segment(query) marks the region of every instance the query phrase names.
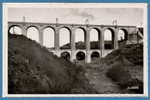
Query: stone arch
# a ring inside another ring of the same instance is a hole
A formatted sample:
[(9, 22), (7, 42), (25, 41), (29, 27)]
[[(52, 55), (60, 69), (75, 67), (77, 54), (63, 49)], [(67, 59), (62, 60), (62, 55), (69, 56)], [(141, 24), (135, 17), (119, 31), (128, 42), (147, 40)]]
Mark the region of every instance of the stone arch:
[(93, 51), (91, 54), (91, 60), (95, 60), (96, 58), (100, 58), (100, 52), (96, 51)]
[(55, 29), (54, 28), (50, 26), (47, 26), (42, 29), (43, 39), (43, 45), (47, 47), (48, 48), (54, 48), (55, 38)]
[(100, 49), (100, 36), (101, 32), (99, 28), (94, 27), (90, 29), (90, 40), (91, 46), (90, 44), (90, 49)]
[(31, 27), (33, 27), (37, 29), (39, 32), (39, 27), (35, 25), (30, 25), (26, 27), (26, 31), (27, 30)]
[[(11, 25), (10, 27), (9, 25), (8, 32), (8, 33), (12, 34), (16, 34), (21, 35), (23, 34), (23, 30), (22, 26), (18, 25)], [(17, 32), (16, 33), (16, 31), (17, 31)]]
[(115, 30), (112, 28), (108, 28), (110, 27), (104, 29), (104, 48), (107, 49), (114, 49), (115, 35)]
[(125, 40), (129, 39), (128, 38), (128, 31), (126, 29), (122, 28), (120, 28), (118, 32), (118, 41)]
[(61, 58), (62, 58), (69, 61), (71, 56), (69, 52), (65, 51), (61, 53)]
[(76, 54), (76, 58), (78, 61), (83, 60), (85, 60), (86, 54), (84, 51), (78, 51)]
[(86, 42), (86, 32), (85, 28), (81, 27), (76, 27), (75, 30), (75, 45), (76, 49), (85, 49), (86, 48), (86, 44), (85, 46)]
[(50, 28), (54, 30), (54, 33), (56, 31), (55, 27), (49, 25), (45, 25), (47, 26), (42, 27), (42, 31), (47, 28)]
[(59, 40), (60, 48), (63, 49), (70, 49), (71, 47), (71, 29), (69, 27), (63, 26), (61, 27), (59, 27)]
[(33, 25), (32, 25), (30, 26), (29, 26), (26, 28), (27, 32), (27, 37), (33, 40), (34, 40), (39, 43), (40, 41), (39, 37), (40, 39), (40, 32), (38, 27)]

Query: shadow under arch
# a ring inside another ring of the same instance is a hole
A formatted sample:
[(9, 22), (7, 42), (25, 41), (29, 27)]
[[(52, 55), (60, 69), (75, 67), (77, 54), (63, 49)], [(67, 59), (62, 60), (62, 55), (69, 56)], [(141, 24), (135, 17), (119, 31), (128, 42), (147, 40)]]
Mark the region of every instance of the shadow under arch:
[(93, 51), (91, 54), (91, 58), (92, 60), (96, 58), (100, 58), (100, 53), (97, 51)]
[(85, 60), (85, 53), (82, 51), (80, 51), (76, 53), (76, 59), (80, 61), (83, 60)]
[(66, 51), (61, 53), (61, 58), (62, 58), (68, 61), (70, 60), (70, 53)]

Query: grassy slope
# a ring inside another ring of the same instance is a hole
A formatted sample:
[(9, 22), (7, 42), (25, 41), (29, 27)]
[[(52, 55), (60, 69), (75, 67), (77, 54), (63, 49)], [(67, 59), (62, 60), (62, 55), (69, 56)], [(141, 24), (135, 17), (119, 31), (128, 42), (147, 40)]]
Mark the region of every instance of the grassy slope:
[[(99, 79), (94, 79), (90, 81), (94, 81), (93, 80), (97, 82), (99, 81), (99, 83), (95, 83), (95, 86), (97, 90), (103, 93), (105, 93), (105, 92), (101, 90), (102, 89), (104, 90), (108, 91), (112, 91), (111, 93), (130, 93), (135, 93), (135, 92), (130, 91), (123, 89), (117, 90), (117, 86), (116, 88), (111, 85), (110, 84), (110, 83), (118, 85), (122, 87), (125, 87), (134, 85), (138, 85), (142, 86), (143, 82), (143, 45), (141, 44), (137, 45), (133, 44), (129, 45), (122, 45), (119, 49), (115, 50), (109, 54), (104, 58), (101, 58), (96, 60), (91, 63), (86, 65), (89, 69), (88, 72), (93, 71), (94, 71), (95, 74), (97, 73), (98, 75), (94, 75), (93, 77), (97, 77)], [(140, 91), (136, 91), (136, 93), (141, 93), (142, 93), (142, 88), (141, 86)], [(108, 78), (112, 79), (112, 83), (109, 79)], [(98, 89), (99, 87), (102, 88), (100, 89)], [(91, 73), (88, 74), (91, 75)], [(108, 87), (106, 88), (103, 87)], [(100, 86), (98, 86), (99, 84)]]
[(138, 45), (132, 44), (131, 45), (127, 45), (113, 52), (107, 56), (103, 59), (106, 64), (110, 67), (109, 68), (106, 73), (108, 77), (109, 77), (114, 81), (118, 83), (122, 88), (125, 88), (135, 86), (139, 86), (139, 90), (135, 92), (140, 93), (144, 92), (143, 91), (142, 88), (143, 90), (143, 45), (141, 44), (136, 44)]
[(92, 89), (84, 75), (84, 71), (82, 67), (80, 66), (76, 66), (73, 64), (62, 59), (58, 58), (51, 53), (49, 53), (47, 49), (41, 46), (34, 41), (30, 40), (23, 36), (15, 35), (10, 35), (9, 33), (8, 54), (8, 74), (9, 82), (8, 80), (9, 89), (9, 93), (14, 93), (12, 94), (21, 93), (26, 93), (24, 94), (33, 93), (39, 94), (48, 93), (96, 93), (96, 91)]

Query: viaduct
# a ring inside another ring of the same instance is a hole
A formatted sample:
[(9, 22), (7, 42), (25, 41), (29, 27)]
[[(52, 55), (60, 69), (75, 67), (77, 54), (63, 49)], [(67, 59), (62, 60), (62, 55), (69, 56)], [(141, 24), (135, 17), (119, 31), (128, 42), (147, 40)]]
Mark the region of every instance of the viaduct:
[[(53, 29), (55, 34), (54, 37), (54, 49), (49, 49), (50, 52), (52, 52), (59, 57), (60, 57), (63, 52), (68, 52), (70, 56), (70, 60), (73, 61), (76, 59), (76, 56), (78, 52), (83, 52), (85, 55), (85, 61), (86, 63), (90, 63), (91, 61), (91, 54), (94, 52), (98, 52), (101, 58), (105, 56), (113, 50), (116, 49), (118, 49), (118, 36), (119, 30), (123, 30), (125, 34), (125, 35), (124, 39), (127, 40), (132, 39), (130, 38), (136, 37), (137, 29), (137, 27), (135, 26), (131, 26), (107, 25), (99, 25), (81, 24), (70, 24), (46, 23), (42, 23), (24, 22), (8, 22), (8, 31), (13, 27), (15, 26), (20, 27), (24, 36), (27, 36), (27, 29), (31, 27), (35, 27), (39, 32), (39, 42), (42, 46), (43, 44), (43, 31), (44, 29), (49, 27)], [(70, 38), (71, 48), (69, 49), (60, 49), (59, 38), (59, 30), (62, 28), (66, 28), (69, 30), (70, 34)], [(78, 29), (78, 28), (83, 30), (85, 35), (85, 42), (86, 46), (85, 49), (77, 49), (75, 46), (75, 30)], [(99, 43), (99, 49), (90, 49), (90, 33), (91, 29), (96, 29), (98, 33)], [(112, 42), (113, 48), (110, 50), (106, 50), (104, 47), (104, 32), (106, 29), (110, 30), (112, 34)]]

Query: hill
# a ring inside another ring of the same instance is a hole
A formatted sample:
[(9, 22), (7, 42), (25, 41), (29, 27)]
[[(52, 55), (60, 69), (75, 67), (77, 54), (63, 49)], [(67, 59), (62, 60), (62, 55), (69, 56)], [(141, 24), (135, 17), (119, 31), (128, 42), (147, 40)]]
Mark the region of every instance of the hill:
[(21, 35), (13, 35), (9, 34), (8, 39), (8, 90), (9, 94), (65, 94), (78, 93), (82, 94), (87, 93), (98, 93), (89, 85), (88, 81), (84, 75), (85, 72), (83, 67), (81, 66), (77, 66), (68, 61), (58, 58), (51, 53), (44, 47), (41, 46), (34, 41), (31, 40)]
[(134, 90), (134, 92), (139, 93), (143, 93), (143, 44), (129, 44), (131, 45), (126, 45), (119, 49), (114, 51), (108, 55), (103, 59), (102, 60), (104, 64), (105, 62), (105, 67), (107, 66), (108, 68), (105, 74), (119, 85), (120, 85), (121, 88), (130, 90)]
[[(118, 49), (113, 51), (104, 58), (97, 59), (89, 64), (86, 64), (87, 70), (87, 74), (89, 81), (93, 83), (96, 90), (100, 92), (101, 93), (120, 93), (124, 94), (139, 93), (143, 93), (143, 44), (132, 44), (128, 45), (123, 45)], [(94, 78), (91, 78), (92, 77)]]

